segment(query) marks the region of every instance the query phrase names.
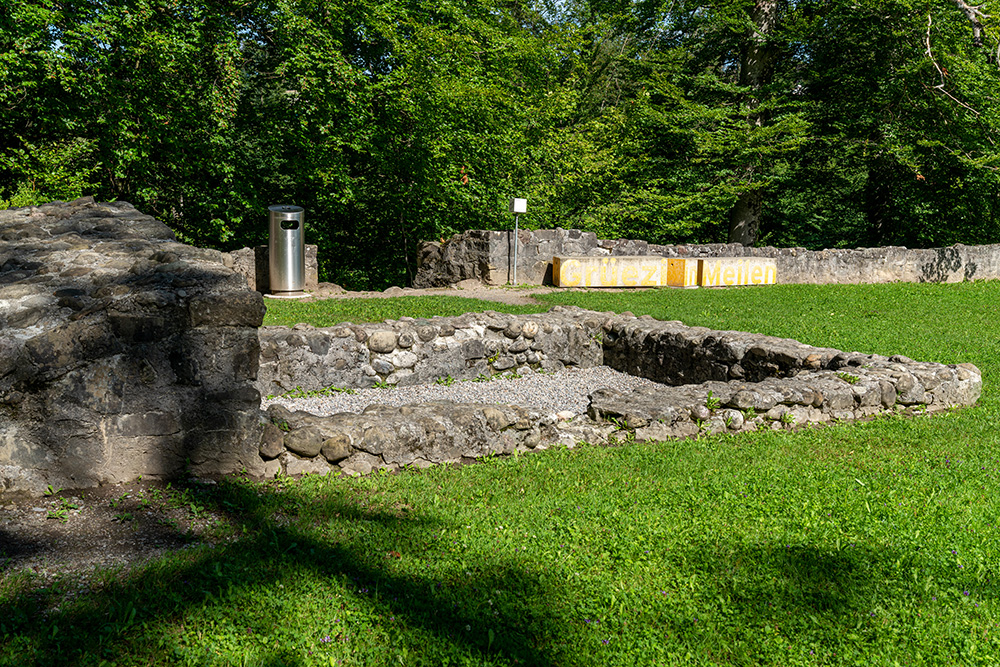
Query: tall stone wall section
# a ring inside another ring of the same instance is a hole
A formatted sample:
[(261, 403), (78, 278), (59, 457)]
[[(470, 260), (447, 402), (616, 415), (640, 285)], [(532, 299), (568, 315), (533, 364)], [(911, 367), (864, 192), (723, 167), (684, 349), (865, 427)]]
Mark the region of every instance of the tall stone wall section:
[(86, 198), (72, 202), (0, 211), (0, 491), (38, 493), (48, 486), (78, 488), (134, 479), (139, 476), (168, 477), (187, 469), (196, 474), (218, 474), (243, 470), (259, 474), (263, 468), (258, 451), (261, 434), (259, 395), (253, 384), (259, 360), (258, 328), (264, 313), (262, 300), (227, 264), (226, 255), (177, 243), (170, 229), (124, 202), (98, 203)]
[[(637, 255), (690, 258), (735, 257), (760, 257), (776, 259), (779, 284), (847, 284), (901, 282), (957, 282), (982, 279), (1000, 279), (1000, 245), (969, 246), (959, 245), (945, 248), (915, 249), (891, 247), (811, 251), (801, 248), (747, 247), (737, 244), (683, 245), (658, 245), (639, 240), (600, 240), (593, 233), (576, 230), (551, 229), (519, 231), (517, 281), (521, 284), (548, 284), (552, 282), (552, 256), (616, 256)], [(442, 287), (467, 279), (476, 279), (491, 285), (506, 285), (512, 278), (513, 232), (471, 230), (456, 235), (444, 243), (426, 242), (418, 249), (418, 271), (414, 278), (414, 287)]]

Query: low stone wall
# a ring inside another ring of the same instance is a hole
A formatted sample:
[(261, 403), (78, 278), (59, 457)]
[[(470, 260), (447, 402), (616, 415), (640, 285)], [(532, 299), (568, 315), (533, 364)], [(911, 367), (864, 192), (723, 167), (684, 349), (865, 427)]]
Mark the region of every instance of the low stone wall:
[[(0, 212), (0, 491), (39, 494), (49, 486), (74, 488), (176, 474), (218, 475), (245, 471), (253, 475), (340, 471), (356, 474), (542, 449), (556, 443), (610, 442), (615, 438), (663, 438), (860, 419), (888, 412), (928, 412), (975, 403), (981, 391), (980, 371), (969, 365), (950, 366), (810, 347), (790, 340), (688, 327), (680, 323), (558, 307), (546, 314), (514, 316), (494, 312), (332, 327), (262, 328), (263, 300), (232, 267), (232, 256), (179, 244), (166, 226), (123, 202), (98, 203), (88, 198)], [(320, 417), (271, 406), (265, 416), (260, 409), (260, 392), (432, 382), (440, 378), (469, 379), (528, 368), (546, 370), (604, 365), (663, 383), (626, 394), (595, 387), (586, 414), (547, 414), (524, 407), (433, 402), (401, 407), (370, 406), (362, 413)]]
[[(974, 404), (982, 392), (981, 372), (972, 364), (950, 365), (915, 361), (902, 356), (867, 355), (809, 346), (790, 340), (740, 332), (718, 331), (657, 320), (616, 318), (608, 323), (604, 343), (604, 363), (614, 369), (663, 383), (663, 389), (641, 389), (624, 396), (605, 391), (592, 397), (591, 414), (593, 418), (621, 417), (634, 428), (654, 426), (657, 433), (665, 433), (665, 425), (685, 420), (685, 415), (702, 419), (732, 420), (731, 428), (741, 429), (738, 411), (796, 424), (863, 419), (888, 411), (916, 409), (929, 412)], [(703, 401), (706, 406), (724, 410), (720, 413), (695, 409)]]
[[(463, 341), (445, 343), (441, 349), (460, 350), (476, 333), (521, 331), (517, 337), (506, 336), (508, 346), (522, 339), (524, 328), (578, 333), (578, 340), (591, 342), (560, 347), (560, 363), (584, 366), (602, 363), (664, 384), (624, 393), (596, 386), (586, 415), (547, 414), (517, 406), (436, 402), (397, 407), (371, 405), (362, 413), (321, 417), (271, 405), (265, 440), (260, 450), (267, 474), (340, 471), (363, 475), (373, 470), (437, 464), (547, 448), (553, 444), (606, 443), (616, 438), (647, 440), (690, 437), (697, 434), (795, 428), (805, 425), (858, 420), (888, 413), (922, 413), (975, 404), (982, 390), (981, 374), (974, 365), (947, 365), (813, 347), (791, 340), (738, 332), (716, 331), (626, 314), (599, 313), (573, 308), (557, 308), (548, 314), (522, 317), (485, 315), (459, 317), (467, 336)], [(411, 321), (385, 323), (384, 328), (340, 327), (356, 333), (357, 350), (363, 357), (362, 337), (370, 343), (411, 327), (432, 326)], [(301, 330), (296, 346), (273, 346), (272, 353), (310, 348), (308, 336), (323, 336), (323, 330)], [(452, 338), (455, 317), (435, 324)], [(434, 368), (433, 350), (427, 350), (423, 361)], [(314, 379), (311, 373), (298, 384)]]
[(261, 355), (257, 386), (263, 395), (278, 394), (295, 389), (314, 390), (332, 386), (353, 388), (374, 386), (379, 383), (401, 386), (432, 383), (447, 377), (460, 380), (492, 375), (525, 366), (550, 371), (560, 370), (566, 365), (589, 367), (602, 364), (601, 325), (611, 315), (557, 307), (548, 314), (516, 316), (490, 311), (446, 318), (412, 319), (357, 325), (346, 323), (331, 328), (316, 328), (306, 325), (292, 327), (263, 327), (260, 331)]
[(258, 451), (261, 433), (259, 394), (253, 386), (259, 358), (257, 331), (264, 313), (262, 301), (227, 264), (227, 255), (177, 243), (170, 229), (124, 202), (99, 203), (88, 198), (0, 212), (0, 491), (39, 493), (48, 487), (80, 488), (135, 479), (140, 476), (168, 477), (188, 468), (196, 474), (220, 474), (246, 470), (260, 475), (263, 468)]
[[(957, 282), (982, 279), (1000, 279), (1000, 245), (966, 246), (914, 250), (901, 247), (892, 247), (812, 251), (801, 248), (747, 247), (737, 244), (683, 245), (657, 245), (638, 240), (598, 240), (595, 234), (578, 230), (553, 229), (519, 231), (517, 279), (519, 284), (552, 284), (552, 256), (660, 256), (670, 258), (756, 257), (772, 258), (777, 262), (777, 283), (845, 284), (899, 282)], [(426, 242), (418, 249), (418, 270), (413, 282), (413, 287), (442, 287), (467, 279), (476, 279), (491, 285), (507, 284), (512, 279), (513, 232), (471, 230), (456, 235), (444, 243)]]
[(260, 450), (267, 475), (342, 472), (349, 474), (364, 474), (383, 469), (394, 471), (407, 466), (422, 468), (437, 464), (467, 462), (493, 455), (507, 455), (534, 450), (541, 451), (555, 444), (572, 447), (580, 442), (605, 442), (616, 428), (612, 423), (578, 419), (569, 421), (514, 405), (463, 404), (441, 401), (396, 407), (371, 405), (361, 414), (344, 414), (322, 417), (273, 405), (267, 410), (271, 423), (266, 426), (265, 438)]

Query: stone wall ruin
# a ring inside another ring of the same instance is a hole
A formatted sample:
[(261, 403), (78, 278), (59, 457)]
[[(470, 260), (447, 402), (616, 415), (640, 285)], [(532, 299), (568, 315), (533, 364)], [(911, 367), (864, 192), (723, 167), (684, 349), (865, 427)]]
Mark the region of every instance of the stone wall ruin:
[[(547, 230), (519, 230), (517, 280), (519, 284), (532, 285), (552, 284), (552, 256), (660, 256), (668, 258), (758, 257), (775, 259), (777, 266), (777, 281), (786, 284), (847, 284), (901, 282), (956, 282), (985, 279), (1000, 279), (1000, 244), (976, 246), (957, 245), (945, 248), (909, 249), (903, 247), (809, 250), (802, 248), (749, 247), (737, 244), (659, 245), (640, 240), (599, 240), (593, 232), (558, 229)], [(476, 279), (488, 285), (504, 285), (512, 280), (513, 232), (471, 230), (455, 235), (443, 243), (425, 241), (418, 250), (418, 269), (413, 282), (414, 287), (443, 287), (468, 279)]]
[(39, 494), (48, 487), (80, 488), (135, 479), (140, 476), (168, 477), (186, 470), (199, 475), (263, 471), (258, 451), (261, 434), (259, 395), (254, 385), (259, 357), (257, 330), (264, 314), (263, 299), (227, 266), (224, 254), (180, 244), (166, 226), (124, 202), (98, 203), (89, 198), (0, 211), (0, 491)]
[(440, 379), (469, 380), (482, 376), (491, 376), (525, 367), (556, 372), (568, 365), (586, 368), (603, 364), (603, 355), (600, 341), (605, 314), (555, 308), (550, 314), (513, 316), (491, 311), (422, 320), (407, 318), (397, 321), (356, 325), (349, 323), (327, 328), (298, 325), (294, 327), (264, 327), (260, 329), (261, 357), (256, 386), (264, 396), (300, 389), (309, 391), (331, 386), (352, 388), (371, 387), (381, 383), (402, 386), (432, 383)]
[(461, 404), (441, 401), (397, 407), (371, 405), (361, 413), (322, 417), (273, 405), (267, 411), (270, 421), (261, 450), (268, 474), (341, 471), (353, 474), (411, 466), (417, 467), (543, 449), (554, 444), (605, 443), (613, 439), (657, 440), (851, 421), (887, 414), (931, 413), (976, 403), (982, 388), (981, 374), (975, 366), (918, 362), (904, 357), (850, 353), (757, 334), (714, 330), (630, 315), (557, 307), (544, 314), (516, 316), (492, 312), (449, 318), (414, 319), (320, 329), (301, 325), (291, 330), (274, 327), (261, 328), (262, 361), (258, 385), (266, 394), (281, 389), (318, 390), (333, 378), (337, 387), (371, 387), (374, 383), (427, 384), (439, 378), (468, 379), (482, 375), (603, 365), (662, 384), (625, 393), (595, 387), (586, 415), (551, 414), (515, 405)]
[[(713, 331), (644, 317), (557, 307), (545, 314), (517, 316), (488, 312), (452, 317), (318, 328), (261, 327), (264, 301), (233, 268), (232, 256), (179, 244), (166, 226), (123, 202), (99, 203), (87, 198), (0, 212), (0, 491), (40, 494), (48, 487), (79, 488), (149, 477), (246, 473), (257, 476), (337, 471), (354, 474), (544, 449), (552, 444), (599, 443), (618, 438), (658, 439), (707, 433), (790, 428), (806, 424), (862, 419), (885, 413), (932, 412), (975, 403), (981, 391), (981, 375), (974, 366), (924, 363), (903, 358), (842, 352), (754, 334)], [(586, 414), (549, 414), (521, 406), (460, 404), (438, 401), (399, 407), (371, 405), (362, 413), (323, 417), (272, 406), (262, 413), (259, 396), (294, 389), (428, 383), (443, 377), (458, 380), (512, 372), (603, 365), (662, 383), (625, 394), (595, 387)]]

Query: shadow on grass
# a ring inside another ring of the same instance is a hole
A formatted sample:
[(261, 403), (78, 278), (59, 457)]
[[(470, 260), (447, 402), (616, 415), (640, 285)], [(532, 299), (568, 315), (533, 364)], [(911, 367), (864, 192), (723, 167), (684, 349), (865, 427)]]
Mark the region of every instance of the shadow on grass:
[[(202, 494), (198, 500), (230, 518), (240, 538), (218, 546), (182, 550), (141, 569), (97, 574), (89, 587), (67, 597), (65, 586), (38, 589), (20, 578), (0, 593), (0, 665), (222, 664), (251, 655), (250, 664), (279, 665), (329, 664), (322, 651), (330, 646), (380, 657), (379, 662), (395, 662), (394, 651), (418, 653), (427, 664), (556, 664), (560, 659), (548, 646), (559, 633), (543, 602), (556, 592), (536, 575), (499, 558), (469, 566), (471, 572), (432, 573), (433, 567), (393, 567), (403, 559), (434, 557), (416, 547), (410, 554), (404, 545), (426, 543), (442, 526), (433, 521), (399, 516), (390, 510), (370, 508), (344, 497), (304, 498), (297, 487), (288, 493), (258, 491), (259, 487), (233, 480)], [(322, 602), (310, 601), (310, 613), (325, 619), (332, 628), (327, 635), (306, 636), (295, 627), (299, 601), (288, 596), (307, 578), (305, 597), (323, 597)], [(352, 610), (370, 618), (371, 639), (360, 637), (357, 630), (336, 631), (339, 621)], [(371, 528), (359, 540), (330, 538), (338, 529), (361, 521)], [(497, 591), (507, 591), (512, 602), (492, 601)], [(232, 655), (214, 653), (218, 646), (229, 646)], [(270, 594), (288, 585), (290, 592)], [(427, 642), (417, 650), (409, 643)]]
[[(948, 651), (940, 645), (942, 635), (924, 634), (912, 625), (929, 621), (942, 608), (937, 596), (955, 601), (968, 594), (987, 601), (1000, 595), (1000, 585), (978, 579), (972, 572), (946, 573), (940, 563), (916, 551), (849, 544), (839, 548), (779, 543), (724, 547), (714, 544), (692, 548), (684, 558), (698, 561), (698, 567), (709, 573), (705, 579), (713, 582), (694, 605), (666, 621), (661, 629), (665, 637), (699, 649), (702, 654), (725, 664), (760, 664), (774, 659), (774, 650), (792, 649), (806, 651), (812, 646), (832, 660), (837, 655), (871, 656), (873, 650), (885, 649), (887, 636), (897, 647), (901, 631), (915, 646), (899, 646), (901, 657), (918, 644), (930, 642), (930, 651)], [(948, 622), (960, 629), (963, 622), (949, 611)], [(923, 586), (929, 580), (935, 584), (933, 590)]]
[[(227, 664), (243, 660), (258, 665), (355, 664), (591, 664), (598, 659), (574, 638), (562, 605), (576, 599), (537, 566), (526, 566), (500, 554), (444, 555), (445, 569), (435, 562), (452, 541), (435, 538), (454, 527), (396, 505), (380, 505), (381, 500), (355, 484), (257, 486), (234, 479), (217, 487), (190, 489), (199, 503), (229, 517), (238, 538), (211, 548), (183, 549), (145, 568), (95, 576), (88, 589), (72, 592), (72, 583), (40, 589), (21, 577), (0, 590), (0, 665)], [(839, 653), (850, 649), (862, 656), (872, 646), (885, 646), (885, 632), (904, 629), (911, 611), (927, 611), (929, 595), (921, 582), (904, 580), (910, 571), (932, 575), (941, 587), (991, 600), (1000, 594), (994, 583), (981, 583), (972, 572), (945, 572), (942, 564), (913, 549), (846, 544), (839, 548), (805, 543), (693, 543), (661, 564), (700, 587), (685, 597), (622, 616), (620, 665), (647, 638), (668, 650), (726, 664), (765, 664), (775, 659), (775, 645), (802, 648), (819, 644)]]

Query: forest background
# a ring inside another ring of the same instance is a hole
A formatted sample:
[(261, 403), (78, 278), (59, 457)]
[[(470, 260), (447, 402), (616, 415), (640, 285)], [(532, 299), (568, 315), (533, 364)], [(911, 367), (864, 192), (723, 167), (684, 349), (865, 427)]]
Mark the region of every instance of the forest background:
[(604, 238), (639, 238), (658, 243), (725, 242), (816, 248), (888, 245), (922, 247), (1000, 242), (1000, 1), (973, 6), (957, 0), (447, 0), (0, 0), (0, 208), (93, 194), (101, 200), (126, 200), (169, 224), (185, 243), (229, 249), (266, 243), (268, 205), (295, 203), (307, 209), (306, 241), (320, 245), (321, 276), (350, 288), (371, 289), (409, 282), (418, 243), (468, 229), (509, 229), (508, 197), (529, 199), (523, 226), (581, 228)]

